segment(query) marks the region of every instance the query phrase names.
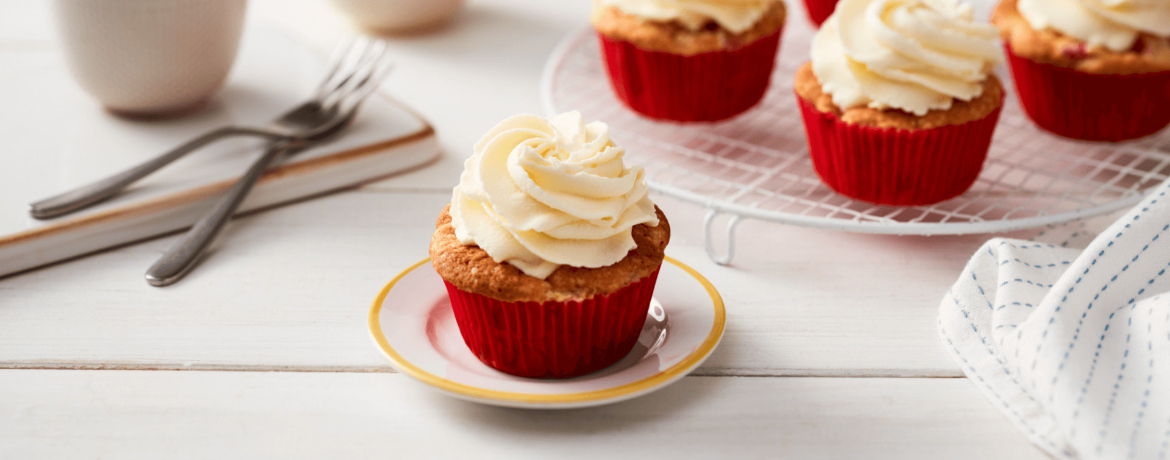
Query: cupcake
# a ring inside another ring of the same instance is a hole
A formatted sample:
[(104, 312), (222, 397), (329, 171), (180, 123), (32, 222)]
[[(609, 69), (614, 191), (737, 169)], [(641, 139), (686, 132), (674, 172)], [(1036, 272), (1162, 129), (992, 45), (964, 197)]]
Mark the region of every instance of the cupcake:
[(805, 126), (813, 166), (824, 182), (839, 193), (868, 202), (891, 205), (927, 205), (960, 195), (974, 183), (984, 163), (1004, 97), (1003, 88), (991, 70), (1002, 59), (993, 25), (974, 22), (972, 7), (950, 0), (841, 0), (832, 16), (822, 26), (813, 39), (811, 61), (800, 68), (795, 78), (795, 90)]
[(1042, 128), (1064, 137), (1096, 141), (1118, 141), (1151, 135), (1170, 124), (1170, 0), (1002, 0), (993, 11), (992, 21), (1000, 28), (1019, 98), (1030, 118)]
[(539, 378), (565, 378), (583, 375), (610, 366), (630, 352), (642, 331), (670, 232), (666, 218), (650, 200), (642, 167), (628, 167), (623, 163), (624, 150), (611, 142), (607, 125), (600, 122), (585, 123), (579, 113), (570, 112), (547, 119), (525, 114), (503, 120), (478, 142), (453, 193), (452, 203), (441, 213), (429, 248), (433, 266), (445, 282), (457, 324), (467, 346), (486, 365), (512, 375)]
[(633, 110), (651, 118), (686, 122), (724, 120), (746, 111), (762, 99), (769, 84), (786, 16), (785, 5), (779, 0), (594, 0), (592, 18), (612, 86), (619, 99)]
[(804, 0), (804, 4), (809, 17), (812, 23), (819, 27), (833, 12), (838, 0)]

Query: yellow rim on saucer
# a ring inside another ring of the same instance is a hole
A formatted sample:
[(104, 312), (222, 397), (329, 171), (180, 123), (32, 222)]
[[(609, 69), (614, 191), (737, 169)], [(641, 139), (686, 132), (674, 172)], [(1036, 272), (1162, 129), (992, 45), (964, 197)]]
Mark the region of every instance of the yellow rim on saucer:
[(668, 382), (691, 369), (705, 358), (718, 344), (725, 326), (725, 311), (722, 299), (712, 284), (692, 268), (670, 257), (666, 257), (665, 261), (676, 266), (697, 280), (704, 287), (711, 299), (715, 312), (714, 322), (709, 333), (700, 346), (680, 362), (656, 374), (638, 381), (605, 390), (549, 395), (508, 392), (484, 389), (455, 382), (432, 374), (408, 362), (388, 343), (380, 326), (380, 311), (385, 298), (398, 281), (411, 272), (431, 260), (427, 258), (406, 269), (388, 283), (374, 300), (369, 313), (368, 323), (371, 334), (381, 350), (398, 370), (427, 384), (449, 392), (473, 398), (539, 404), (583, 403), (611, 399), (638, 393)]

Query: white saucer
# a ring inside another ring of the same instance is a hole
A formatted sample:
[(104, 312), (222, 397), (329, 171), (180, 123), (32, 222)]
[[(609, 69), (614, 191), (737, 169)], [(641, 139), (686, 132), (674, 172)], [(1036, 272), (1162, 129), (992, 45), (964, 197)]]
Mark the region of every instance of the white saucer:
[(545, 380), (521, 378), (499, 372), (481, 363), (465, 345), (458, 331), (443, 282), (426, 259), (405, 270), (386, 285), (373, 302), (369, 315), (369, 328), (376, 343), (397, 370), (452, 396), (484, 404), (530, 408), (570, 408), (594, 406), (618, 402), (652, 392), (677, 380), (701, 364), (717, 346), (724, 332), (725, 314), (722, 300), (715, 288), (696, 271), (668, 256), (661, 269), (653, 301), (639, 342), (628, 356), (613, 366), (585, 376), (563, 380)]

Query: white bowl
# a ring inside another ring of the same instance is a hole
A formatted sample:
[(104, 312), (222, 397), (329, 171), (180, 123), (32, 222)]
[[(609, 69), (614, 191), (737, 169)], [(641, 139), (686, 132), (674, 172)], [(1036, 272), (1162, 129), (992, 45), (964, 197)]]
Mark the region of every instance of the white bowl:
[(110, 110), (135, 115), (152, 115), (185, 111), (210, 99), (222, 86), (236, 57), (245, 16), (246, 0), (54, 0), (54, 6), (59, 34), (70, 69), (81, 86)]
[(438, 25), (447, 21), (459, 11), (464, 4), (464, 0), (333, 0), (334, 4), (360, 26), (373, 31), (384, 32), (399, 32), (416, 30)]

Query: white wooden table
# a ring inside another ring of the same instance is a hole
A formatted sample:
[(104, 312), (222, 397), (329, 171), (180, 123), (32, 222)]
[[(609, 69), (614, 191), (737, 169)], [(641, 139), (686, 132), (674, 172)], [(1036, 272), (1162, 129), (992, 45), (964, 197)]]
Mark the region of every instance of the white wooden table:
[[(1044, 458), (977, 390), (946, 355), (934, 330), (937, 304), (970, 255), (989, 236), (903, 237), (836, 233), (748, 221), (738, 228), (742, 250), (730, 268), (711, 264), (701, 247), (701, 209), (660, 195), (654, 198), (670, 217), (674, 233), (668, 253), (703, 272), (725, 296), (729, 323), (723, 344), (695, 374), (666, 389), (632, 401), (594, 409), (544, 412), (478, 406), (436, 394), (391, 369), (369, 340), (365, 318), (370, 300), (390, 277), (425, 256), (435, 216), (448, 199), (472, 143), (498, 120), (519, 112), (539, 112), (538, 77), (549, 51), (564, 34), (586, 24), (588, 1), (472, 0), (461, 18), (440, 33), (393, 38), (393, 53), (400, 64), (385, 89), (426, 116), (437, 129), (447, 152), (435, 166), (354, 190), (236, 220), (213, 256), (182, 283), (166, 289), (149, 288), (140, 275), (176, 238), (157, 239), (0, 280), (0, 458), (205, 458), (228, 457), (311, 458), (715, 458)], [(349, 28), (324, 0), (252, 0), (249, 19), (280, 22), (316, 48), (327, 49)], [(54, 47), (47, 2), (6, 0), (0, 18), (0, 53), (21, 53)], [(30, 146), (0, 145), (0, 155), (21, 155)], [(0, 142), (5, 129), (19, 129), (10, 115), (0, 115)], [(1040, 238), (1065, 238), (1067, 227)], [(1109, 219), (1097, 219), (1084, 228), (1101, 228)], [(795, 3), (792, 20), (804, 20)], [(1035, 230), (1012, 236), (1034, 238)]]

